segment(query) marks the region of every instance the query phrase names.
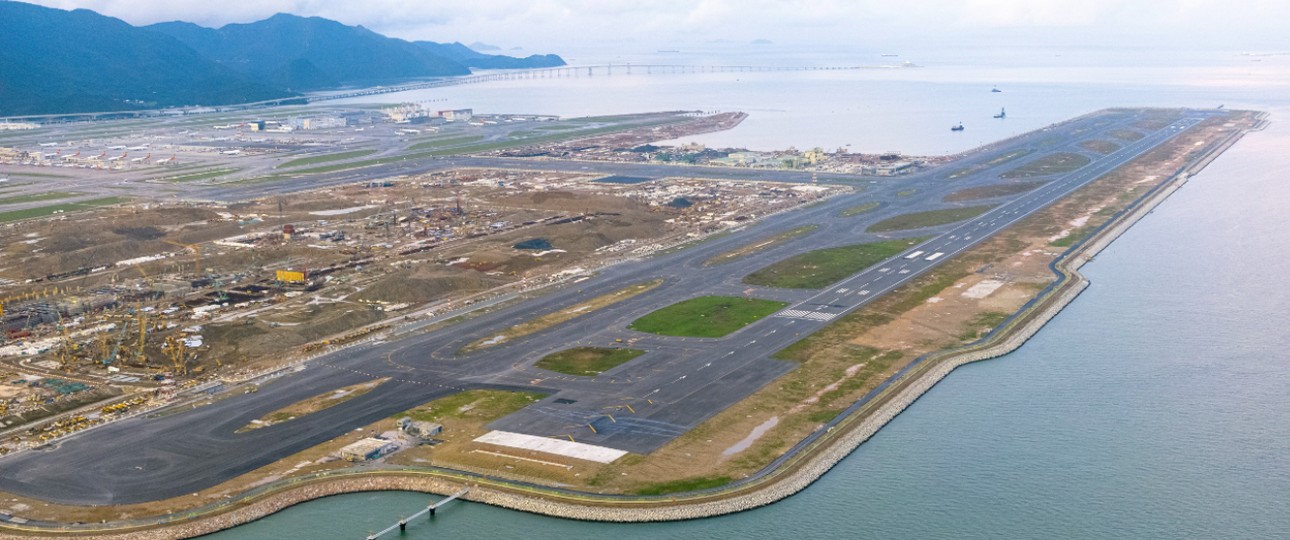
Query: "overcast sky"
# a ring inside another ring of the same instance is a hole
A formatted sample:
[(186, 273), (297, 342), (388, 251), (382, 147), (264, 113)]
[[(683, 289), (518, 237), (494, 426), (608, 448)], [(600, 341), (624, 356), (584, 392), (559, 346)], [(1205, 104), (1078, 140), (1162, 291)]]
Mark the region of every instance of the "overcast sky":
[(1079, 44), (1272, 52), (1290, 51), (1290, 3), (1285, 0), (550, 0), (229, 0), (34, 0), (38, 4), (67, 9), (88, 8), (138, 25), (180, 19), (208, 26), (259, 20), (278, 12), (325, 17), (353, 25), (361, 25), (390, 36), (438, 41), (484, 42), (509, 48), (520, 45), (530, 52), (566, 53), (597, 47), (652, 49), (721, 40), (743, 43), (759, 38), (790, 46), (852, 46), (875, 49), (921, 45), (1064, 45)]

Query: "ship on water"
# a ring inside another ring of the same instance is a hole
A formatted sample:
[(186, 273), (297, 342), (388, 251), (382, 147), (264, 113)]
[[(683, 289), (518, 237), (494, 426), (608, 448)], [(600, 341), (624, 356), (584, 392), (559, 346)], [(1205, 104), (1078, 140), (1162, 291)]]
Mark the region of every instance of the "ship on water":
[(958, 125), (950, 127), (951, 131), (963, 131), (966, 129), (965, 128), (961, 122)]
[(993, 118), (998, 119), (1002, 119), (1006, 118), (1006, 110), (1002, 107), (1000, 113), (997, 114), (993, 116)]

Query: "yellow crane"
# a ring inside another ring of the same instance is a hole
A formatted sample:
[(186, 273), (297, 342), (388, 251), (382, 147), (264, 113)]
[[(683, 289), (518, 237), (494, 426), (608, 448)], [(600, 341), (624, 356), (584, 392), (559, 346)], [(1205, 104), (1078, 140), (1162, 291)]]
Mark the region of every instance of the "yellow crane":
[(61, 369), (67, 372), (71, 372), (75, 361), (75, 355), (77, 348), (71, 339), (70, 333), (61, 316), (58, 312), (58, 325), (62, 335), (62, 346), (58, 354), (58, 358)]
[(201, 266), (201, 249), (200, 244), (186, 244), (163, 239), (162, 241), (169, 244), (190, 249), (194, 251), (194, 276), (201, 277), (203, 273)]
[(145, 352), (147, 329), (147, 322), (146, 313), (142, 308), (141, 302), (137, 309), (138, 317), (138, 327), (139, 331), (136, 355), (136, 363), (146, 367), (148, 363), (148, 359)]
[(187, 374), (187, 362), (188, 358), (186, 345), (184, 341), (177, 339), (173, 336), (167, 336), (163, 349), (170, 360), (176, 376)]

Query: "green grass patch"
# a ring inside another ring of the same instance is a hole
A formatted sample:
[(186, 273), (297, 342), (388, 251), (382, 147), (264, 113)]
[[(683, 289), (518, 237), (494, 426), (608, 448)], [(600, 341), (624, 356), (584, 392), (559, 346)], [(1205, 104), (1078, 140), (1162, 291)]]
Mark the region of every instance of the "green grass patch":
[(578, 376), (598, 375), (644, 354), (644, 350), (621, 348), (584, 347), (577, 347), (553, 353), (546, 356), (536, 363), (536, 367), (560, 373)]
[(298, 158), (280, 164), (275, 168), (290, 168), (344, 160), (367, 156), (376, 153), (377, 149), (363, 149), (336, 153), (316, 155)]
[(1001, 178), (1026, 178), (1073, 172), (1091, 162), (1091, 158), (1079, 154), (1067, 153), (1059, 153), (1049, 155), (1002, 174)]
[(412, 145), (407, 149), (412, 151), (434, 148), (440, 148), (471, 143), (482, 140), (486, 137), (482, 135), (472, 135), (468, 136), (444, 137), (429, 139)]
[(96, 207), (120, 204), (130, 201), (126, 197), (106, 197), (84, 201), (5, 212), (0, 213), (0, 223), (45, 217), (59, 213), (73, 212), (90, 209)]
[(947, 195), (943, 200), (949, 202), (958, 202), (1007, 196), (1014, 195), (1031, 191), (1045, 184), (1043, 181), (1034, 181), (1005, 184), (999, 184), (963, 189)]
[(900, 239), (871, 243), (821, 249), (797, 255), (763, 268), (744, 277), (743, 282), (752, 285), (782, 288), (821, 289), (899, 253), (922, 239)]
[(785, 302), (760, 299), (722, 296), (704, 296), (680, 302), (645, 315), (629, 325), (630, 329), (654, 334), (689, 337), (722, 337), (776, 312), (789, 304)]
[(867, 229), (868, 232), (886, 232), (906, 230), (950, 224), (969, 219), (986, 213), (997, 205), (980, 205), (976, 206), (927, 211), (900, 215), (886, 219), (874, 224)]
[(895, 194), (899, 197), (909, 197), (914, 195), (918, 193), (918, 189), (908, 189), (900, 191)]
[(672, 481), (649, 484), (635, 490), (636, 495), (660, 495), (689, 492), (719, 487), (729, 484), (733, 480), (728, 476), (708, 476), (704, 477), (696, 477)]
[(17, 204), (61, 199), (73, 197), (80, 194), (67, 192), (47, 192), (43, 193), (31, 194), (4, 198), (0, 198), (0, 205)]
[(876, 202), (869, 202), (845, 209), (839, 213), (839, 217), (851, 217), (867, 213), (880, 207), (882, 203), (874, 201)]
[(470, 390), (435, 400), (412, 409), (393, 415), (394, 419), (409, 417), (416, 421), (439, 422), (450, 419), (464, 419), (468, 418), (486, 422), (505, 416), (521, 409), (545, 397), (543, 393), (496, 390)]

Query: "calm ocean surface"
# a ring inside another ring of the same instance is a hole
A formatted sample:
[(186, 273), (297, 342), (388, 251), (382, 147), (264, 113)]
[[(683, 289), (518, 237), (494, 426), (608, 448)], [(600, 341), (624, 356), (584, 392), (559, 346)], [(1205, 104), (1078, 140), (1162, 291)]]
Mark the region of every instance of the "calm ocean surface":
[[(1144, 52), (1040, 50), (901, 56), (927, 68), (844, 72), (627, 76), (510, 82), (409, 93), (405, 100), (446, 99), (445, 107), (473, 107), (476, 111), (585, 115), (668, 109), (745, 110), (753, 117), (731, 132), (695, 138), (708, 144), (768, 148), (852, 145), (852, 151), (956, 152), (1103, 107), (1141, 105), (1256, 108), (1273, 112), (1273, 127), (1248, 136), (1083, 269), (1093, 286), (1022, 349), (1006, 357), (960, 368), (812, 487), (771, 507), (724, 517), (678, 523), (623, 525), (571, 522), (462, 502), (410, 527), (405, 538), (653, 539), (710, 538), (1269, 538), (1290, 536), (1290, 318), (1290, 218), (1290, 124), (1290, 57), (1250, 58), (1233, 54), (1159, 55)], [(424, 506), (430, 497), (410, 492), (342, 496), (310, 502), (209, 539), (361, 538)], [(787, 52), (750, 55), (715, 50), (708, 54), (616, 56), (613, 62), (649, 63), (827, 65), (883, 63), (877, 54), (803, 56)], [(988, 118), (1001, 106), (1009, 107), (1005, 123)], [(947, 129), (961, 120), (968, 128), (961, 138)]]

